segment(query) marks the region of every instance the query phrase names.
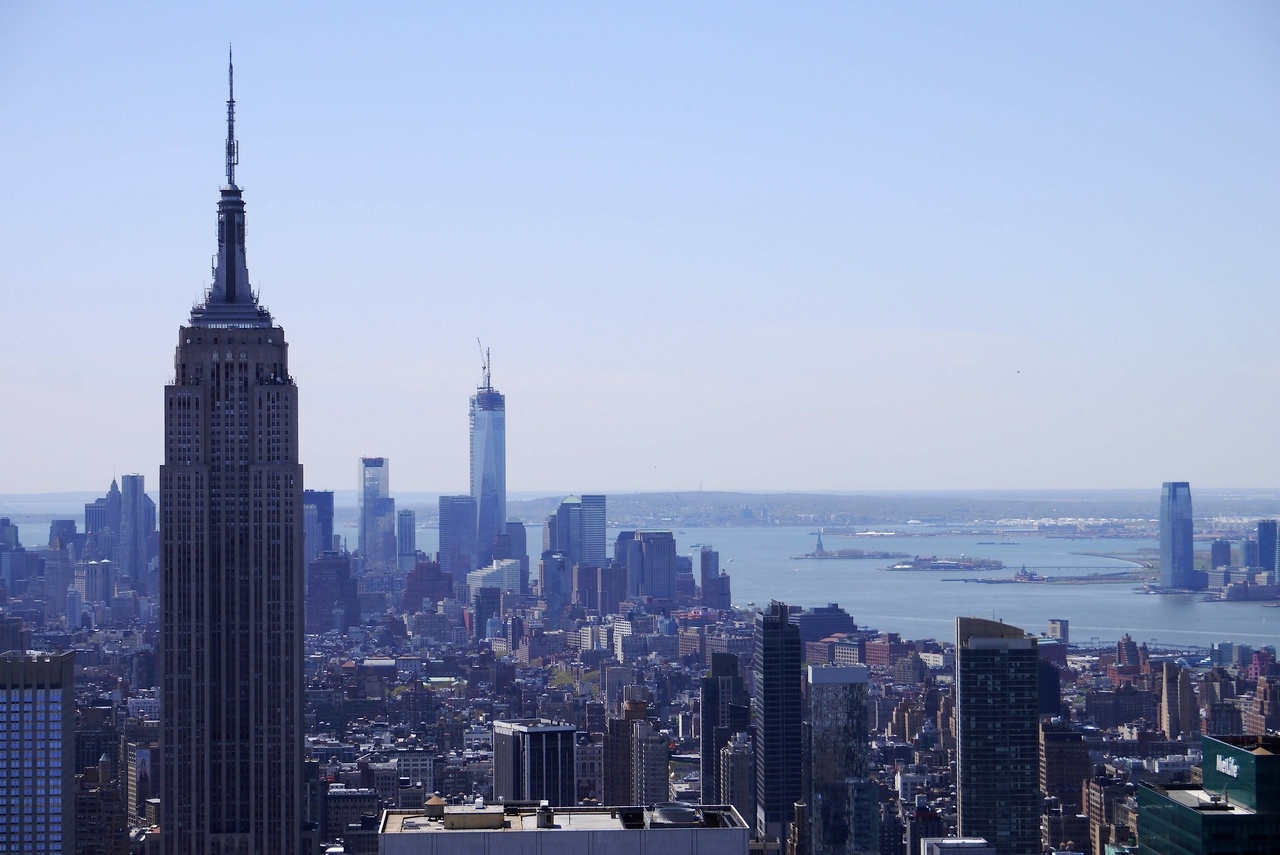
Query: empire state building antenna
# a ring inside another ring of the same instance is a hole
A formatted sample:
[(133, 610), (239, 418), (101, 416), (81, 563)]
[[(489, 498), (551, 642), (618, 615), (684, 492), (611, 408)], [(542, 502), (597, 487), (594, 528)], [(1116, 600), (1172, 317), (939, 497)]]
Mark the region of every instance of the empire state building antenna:
[(235, 186), (235, 168), (238, 163), (238, 143), (235, 138), (234, 125), (234, 119), (235, 109), (232, 52), (229, 44), (228, 61), (228, 73), (229, 99), (227, 103), (227, 122), (228, 128), (226, 144), (226, 171), (228, 186)]

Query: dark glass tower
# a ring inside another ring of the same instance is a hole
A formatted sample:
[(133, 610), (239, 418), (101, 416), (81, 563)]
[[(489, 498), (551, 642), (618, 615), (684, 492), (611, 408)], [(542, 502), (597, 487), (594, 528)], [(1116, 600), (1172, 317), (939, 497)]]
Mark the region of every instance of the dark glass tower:
[(1193, 523), (1191, 494), (1188, 482), (1163, 482), (1160, 511), (1160, 562), (1161, 588), (1191, 588), (1195, 586), (1193, 542)]
[(492, 388), (488, 353), (486, 350), (482, 384), (470, 399), (470, 455), (471, 493), (476, 509), (476, 550), (480, 568), (492, 562), (496, 538), (506, 530), (505, 408), (504, 396)]
[(798, 626), (790, 622), (788, 605), (774, 600), (765, 612), (756, 615), (754, 633), (752, 716), (755, 741), (756, 771), (756, 831), (759, 836), (784, 841), (794, 812), (794, 805), (803, 795), (802, 768), (802, 651)]
[(179, 332), (173, 378), (164, 395), (165, 447), (161, 478), (162, 836), (166, 855), (213, 852), (251, 855), (300, 852), (302, 753), (303, 472), (298, 462), (298, 392), (289, 373), (286, 338), (250, 287), (245, 258), (245, 208), (235, 175), (234, 99), (228, 100), (227, 179), (218, 206), (218, 250), (213, 284)]
[(1040, 811), (1041, 807), (1038, 724), (1038, 641), (1017, 627), (981, 618), (957, 617), (956, 670), (957, 790), (959, 836), (985, 838), (1000, 855), (1037, 855), (1040, 851)]
[(750, 724), (750, 701), (740, 670), (738, 657), (731, 653), (711, 653), (711, 671), (701, 679), (700, 713), (700, 741), (701, 799), (703, 804), (714, 805), (727, 803), (726, 794), (721, 791), (721, 751), (734, 734), (747, 731)]

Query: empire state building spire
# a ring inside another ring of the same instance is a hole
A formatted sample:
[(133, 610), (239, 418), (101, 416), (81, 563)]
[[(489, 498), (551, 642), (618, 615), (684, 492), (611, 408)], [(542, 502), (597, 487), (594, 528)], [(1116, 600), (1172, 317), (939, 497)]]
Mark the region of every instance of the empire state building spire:
[(235, 169), (239, 162), (239, 149), (235, 134), (234, 72), (229, 50), (228, 78), (229, 94), (227, 105), (227, 136), (225, 146), (226, 185), (222, 187), (218, 207), (218, 249), (214, 260), (213, 281), (202, 304), (193, 307), (191, 321), (194, 326), (270, 327), (273, 322), (266, 309), (258, 305), (257, 296), (250, 285), (245, 250), (245, 207), (241, 190), (236, 184)]

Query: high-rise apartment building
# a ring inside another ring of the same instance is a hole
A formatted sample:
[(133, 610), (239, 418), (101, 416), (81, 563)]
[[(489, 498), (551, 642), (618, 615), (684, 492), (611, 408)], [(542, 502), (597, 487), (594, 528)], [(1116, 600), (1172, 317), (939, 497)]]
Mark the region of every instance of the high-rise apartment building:
[(551, 807), (570, 806), (576, 804), (576, 768), (575, 761), (576, 729), (573, 725), (535, 719), (527, 720), (497, 721), (493, 723), (493, 754), (494, 796), (505, 801), (546, 801)]
[(1277, 570), (1277, 543), (1278, 521), (1274, 519), (1264, 519), (1257, 522), (1257, 540), (1259, 556), (1258, 566), (1266, 570)]
[(58, 853), (75, 851), (74, 797), (75, 718), (74, 653), (51, 654), (11, 651), (0, 654), (0, 851), (19, 853)]
[(165, 389), (164, 463), (161, 468), (162, 839), (166, 855), (193, 853), (297, 853), (302, 823), (303, 472), (298, 460), (298, 391), (289, 372), (286, 336), (250, 286), (245, 255), (245, 204), (235, 178), (234, 98), (228, 100), (227, 179), (218, 203), (218, 248), (212, 285), (179, 332), (172, 381)]
[(1193, 520), (1191, 495), (1188, 482), (1164, 482), (1162, 489), (1159, 523), (1160, 527), (1160, 585), (1165, 588), (1194, 588)]
[(442, 570), (458, 581), (465, 579), (466, 574), (477, 567), (476, 520), (476, 502), (470, 495), (454, 496), (440, 496), (439, 501), (439, 563)]
[(1000, 855), (1037, 855), (1040, 851), (1040, 811), (1041, 807), (1038, 727), (1038, 652), (1036, 639), (1015, 626), (979, 618), (961, 617), (956, 620), (956, 733), (958, 832), (960, 837), (985, 838)]
[(486, 349), (482, 383), (470, 400), (470, 454), (471, 496), (476, 506), (476, 548), (479, 566), (484, 566), (493, 560), (495, 541), (499, 534), (505, 533), (506, 520), (505, 413), (505, 397), (492, 387), (489, 355)]
[(812, 666), (808, 667), (809, 702), (810, 710), (805, 761), (808, 771), (808, 855), (878, 855), (880, 848), (879, 809), (879, 787), (869, 776), (869, 670), (867, 666)]
[(789, 607), (784, 603), (773, 601), (767, 610), (756, 615), (754, 629), (752, 716), (756, 765), (756, 835), (781, 841), (786, 839), (788, 824), (792, 821), (794, 804), (802, 798), (803, 735), (802, 730), (802, 648), (798, 627), (789, 620)]

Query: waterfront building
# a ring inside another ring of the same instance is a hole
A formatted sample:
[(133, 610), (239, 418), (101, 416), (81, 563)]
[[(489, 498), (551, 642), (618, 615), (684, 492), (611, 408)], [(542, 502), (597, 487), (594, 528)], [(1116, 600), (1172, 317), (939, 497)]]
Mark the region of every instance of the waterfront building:
[(574, 725), (536, 719), (493, 722), (493, 765), (494, 797), (509, 802), (545, 802), (553, 807), (575, 805), (577, 775), (575, 753), (577, 731)]
[(443, 571), (451, 575), (456, 582), (464, 580), (467, 573), (477, 567), (476, 530), (476, 501), (469, 495), (441, 496), (439, 500), (439, 563)]
[(1205, 855), (1241, 855), (1275, 851), (1276, 842), (1280, 840), (1280, 736), (1245, 736), (1203, 739), (1202, 782), (1157, 785), (1141, 781), (1136, 788), (1138, 855), (1167, 855), (1171, 853), (1201, 853)]
[(869, 730), (868, 725), (869, 669), (865, 666), (810, 666), (808, 670), (809, 720), (805, 762), (808, 782), (808, 855), (879, 855), (879, 786), (869, 778)]
[(662, 853), (666, 855), (743, 855), (750, 847), (750, 828), (732, 806), (698, 806), (666, 802), (647, 806), (569, 807), (428, 805), (419, 810), (387, 810), (381, 818), (378, 848), (381, 855), (452, 855), (459, 852), (556, 853), (560, 855), (602, 855), (606, 853)]
[(475, 540), (479, 566), (484, 566), (493, 560), (495, 539), (506, 530), (505, 397), (492, 387), (489, 353), (485, 350), (482, 383), (470, 400), (470, 472), (471, 496), (476, 506), (476, 531)]
[(1192, 501), (1188, 482), (1164, 482), (1162, 489), (1160, 512), (1160, 583), (1162, 588), (1194, 588), (1194, 555)]
[(417, 559), (416, 534), (416, 513), (411, 509), (397, 511), (396, 519), (397, 569), (406, 573), (415, 566)]
[(1257, 540), (1259, 556), (1258, 566), (1266, 570), (1272, 571), (1280, 569), (1277, 559), (1278, 531), (1279, 522), (1274, 519), (1264, 519), (1257, 522)]
[(27, 653), (15, 650), (0, 654), (0, 851), (40, 854), (75, 851), (74, 745), (75, 708), (74, 653)]
[(1259, 544), (1255, 539), (1247, 538), (1240, 543), (1240, 566), (1244, 568), (1255, 568), (1260, 566), (1260, 553)]
[(1048, 620), (1048, 630), (1047, 634), (1049, 638), (1059, 641), (1064, 647), (1070, 644), (1069, 620), (1064, 618), (1058, 618)]
[(250, 285), (245, 254), (245, 203), (235, 180), (234, 98), (227, 101), (226, 180), (218, 205), (218, 244), (213, 283), (178, 334), (173, 380), (164, 391), (164, 460), (160, 476), (161, 537), (162, 841), (166, 855), (193, 853), (291, 853), (300, 851), (302, 758), (303, 472), (298, 460), (298, 391), (290, 374), (286, 337)]
[(1232, 562), (1231, 555), (1232, 555), (1231, 542), (1225, 539), (1220, 538), (1211, 542), (1210, 547), (1210, 568), (1214, 569), (1230, 567)]
[(798, 627), (790, 621), (789, 606), (773, 600), (767, 610), (756, 615), (754, 629), (752, 712), (756, 766), (756, 832), (758, 837), (785, 840), (795, 803), (803, 797), (802, 776), (803, 753), (802, 712), (802, 648)]
[(1040, 821), (1041, 804), (1038, 732), (1038, 661), (1037, 640), (1017, 627), (995, 621), (971, 617), (956, 618), (956, 776), (959, 837), (984, 838), (999, 855), (1038, 855), (1040, 848)]

